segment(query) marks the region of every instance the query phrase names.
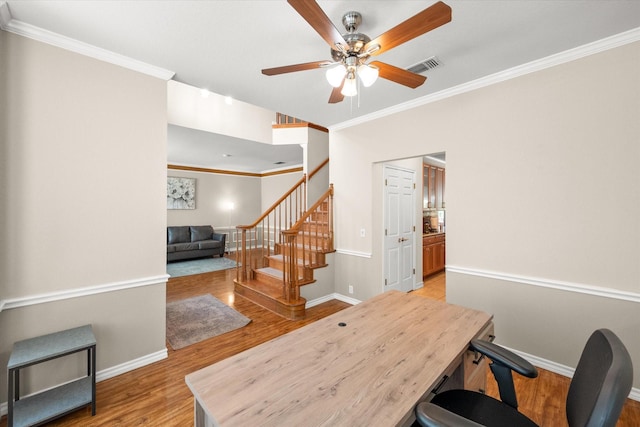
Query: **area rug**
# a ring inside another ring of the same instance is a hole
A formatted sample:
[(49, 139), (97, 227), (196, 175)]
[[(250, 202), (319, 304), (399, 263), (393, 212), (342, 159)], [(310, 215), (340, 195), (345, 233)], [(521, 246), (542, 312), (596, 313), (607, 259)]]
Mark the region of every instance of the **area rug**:
[(216, 257), (218, 258), (204, 258), (192, 260), (180, 261), (168, 263), (166, 269), (168, 274), (172, 277), (178, 277), (228, 269), (235, 268), (237, 263), (235, 261), (224, 257), (222, 258)]
[(246, 326), (251, 320), (209, 294), (199, 296), (168, 303), (166, 307), (166, 319), (167, 339), (174, 350), (178, 350), (187, 346)]

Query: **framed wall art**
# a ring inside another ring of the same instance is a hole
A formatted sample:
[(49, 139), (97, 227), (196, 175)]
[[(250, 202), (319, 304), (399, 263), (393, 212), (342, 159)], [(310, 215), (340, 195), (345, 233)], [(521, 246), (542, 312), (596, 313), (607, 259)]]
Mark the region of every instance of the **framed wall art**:
[(195, 209), (195, 178), (171, 177), (167, 177), (167, 209)]

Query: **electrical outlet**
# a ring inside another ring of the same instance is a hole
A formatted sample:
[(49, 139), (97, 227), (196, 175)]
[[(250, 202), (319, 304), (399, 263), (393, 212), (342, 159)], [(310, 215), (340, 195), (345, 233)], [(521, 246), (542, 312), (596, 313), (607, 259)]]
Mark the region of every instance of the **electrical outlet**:
[(363, 238), (367, 235), (366, 234), (365, 228), (361, 228), (360, 231), (360, 237), (364, 237)]
[(353, 286), (351, 285), (350, 284), (348, 288), (349, 294), (353, 294), (354, 290), (353, 291)]

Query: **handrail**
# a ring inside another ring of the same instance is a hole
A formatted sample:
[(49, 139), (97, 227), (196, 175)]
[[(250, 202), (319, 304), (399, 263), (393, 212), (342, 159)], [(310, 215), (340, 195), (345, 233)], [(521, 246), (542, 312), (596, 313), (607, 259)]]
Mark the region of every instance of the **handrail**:
[(309, 174), (309, 179), (310, 179), (320, 171), (325, 165), (329, 163), (329, 158), (327, 158), (321, 163), (310, 173)]
[(284, 297), (286, 301), (297, 300), (300, 296), (299, 282), (300, 278), (300, 271), (306, 268), (320, 265), (318, 258), (323, 254), (333, 251), (333, 184), (330, 184), (329, 188), (312, 207), (308, 209), (292, 227), (281, 232), (284, 237), (283, 257), (284, 265), (283, 283)]
[(249, 225), (237, 225), (236, 228), (239, 229), (248, 229), (256, 227), (259, 223), (263, 220), (284, 201), (292, 194), (303, 184), (307, 181), (306, 178), (306, 174), (303, 174), (302, 178), (294, 184), (292, 188), (290, 189), (282, 196), (267, 209), (255, 222)]
[(287, 230), (284, 230), (283, 233), (288, 234), (292, 234), (298, 232), (306, 220), (308, 220), (312, 213), (325, 202), (327, 198), (333, 196), (333, 184), (330, 184), (329, 188), (308, 210), (298, 221)]
[[(238, 229), (248, 229), (256, 227), (264, 218), (268, 215), (289, 196), (295, 192), (299, 186), (306, 183), (309, 180), (322, 169), (325, 165), (329, 163), (329, 158), (327, 158), (310, 173), (308, 177), (305, 173), (288, 191), (275, 202), (253, 223), (249, 225), (239, 225), (235, 227)], [(305, 192), (305, 199), (306, 197), (306, 190)]]
[(328, 164), (330, 159), (326, 159), (308, 175), (304, 175), (254, 222), (248, 225), (237, 225), (236, 229), (240, 231), (240, 239), (236, 238), (237, 281), (242, 281), (253, 278), (253, 270), (266, 267), (266, 257), (270, 256), (276, 249), (276, 244), (283, 244), (283, 236), (281, 232), (298, 222), (299, 218), (306, 212), (307, 184), (312, 177)]

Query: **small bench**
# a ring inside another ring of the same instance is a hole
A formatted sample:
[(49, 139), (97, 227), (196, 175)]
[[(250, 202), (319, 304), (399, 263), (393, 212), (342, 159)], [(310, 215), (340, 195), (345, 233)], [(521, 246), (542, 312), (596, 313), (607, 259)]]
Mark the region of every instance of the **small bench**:
[[(95, 398), (96, 394), (95, 380), (96, 376), (96, 341), (90, 324), (80, 327), (33, 338), (14, 343), (7, 367), (8, 371), (8, 401), (7, 426), (12, 427), (37, 425), (90, 404), (92, 408), (92, 417), (96, 412)], [(33, 365), (82, 351), (87, 351), (87, 376), (27, 397), (20, 399), (20, 370)]]

